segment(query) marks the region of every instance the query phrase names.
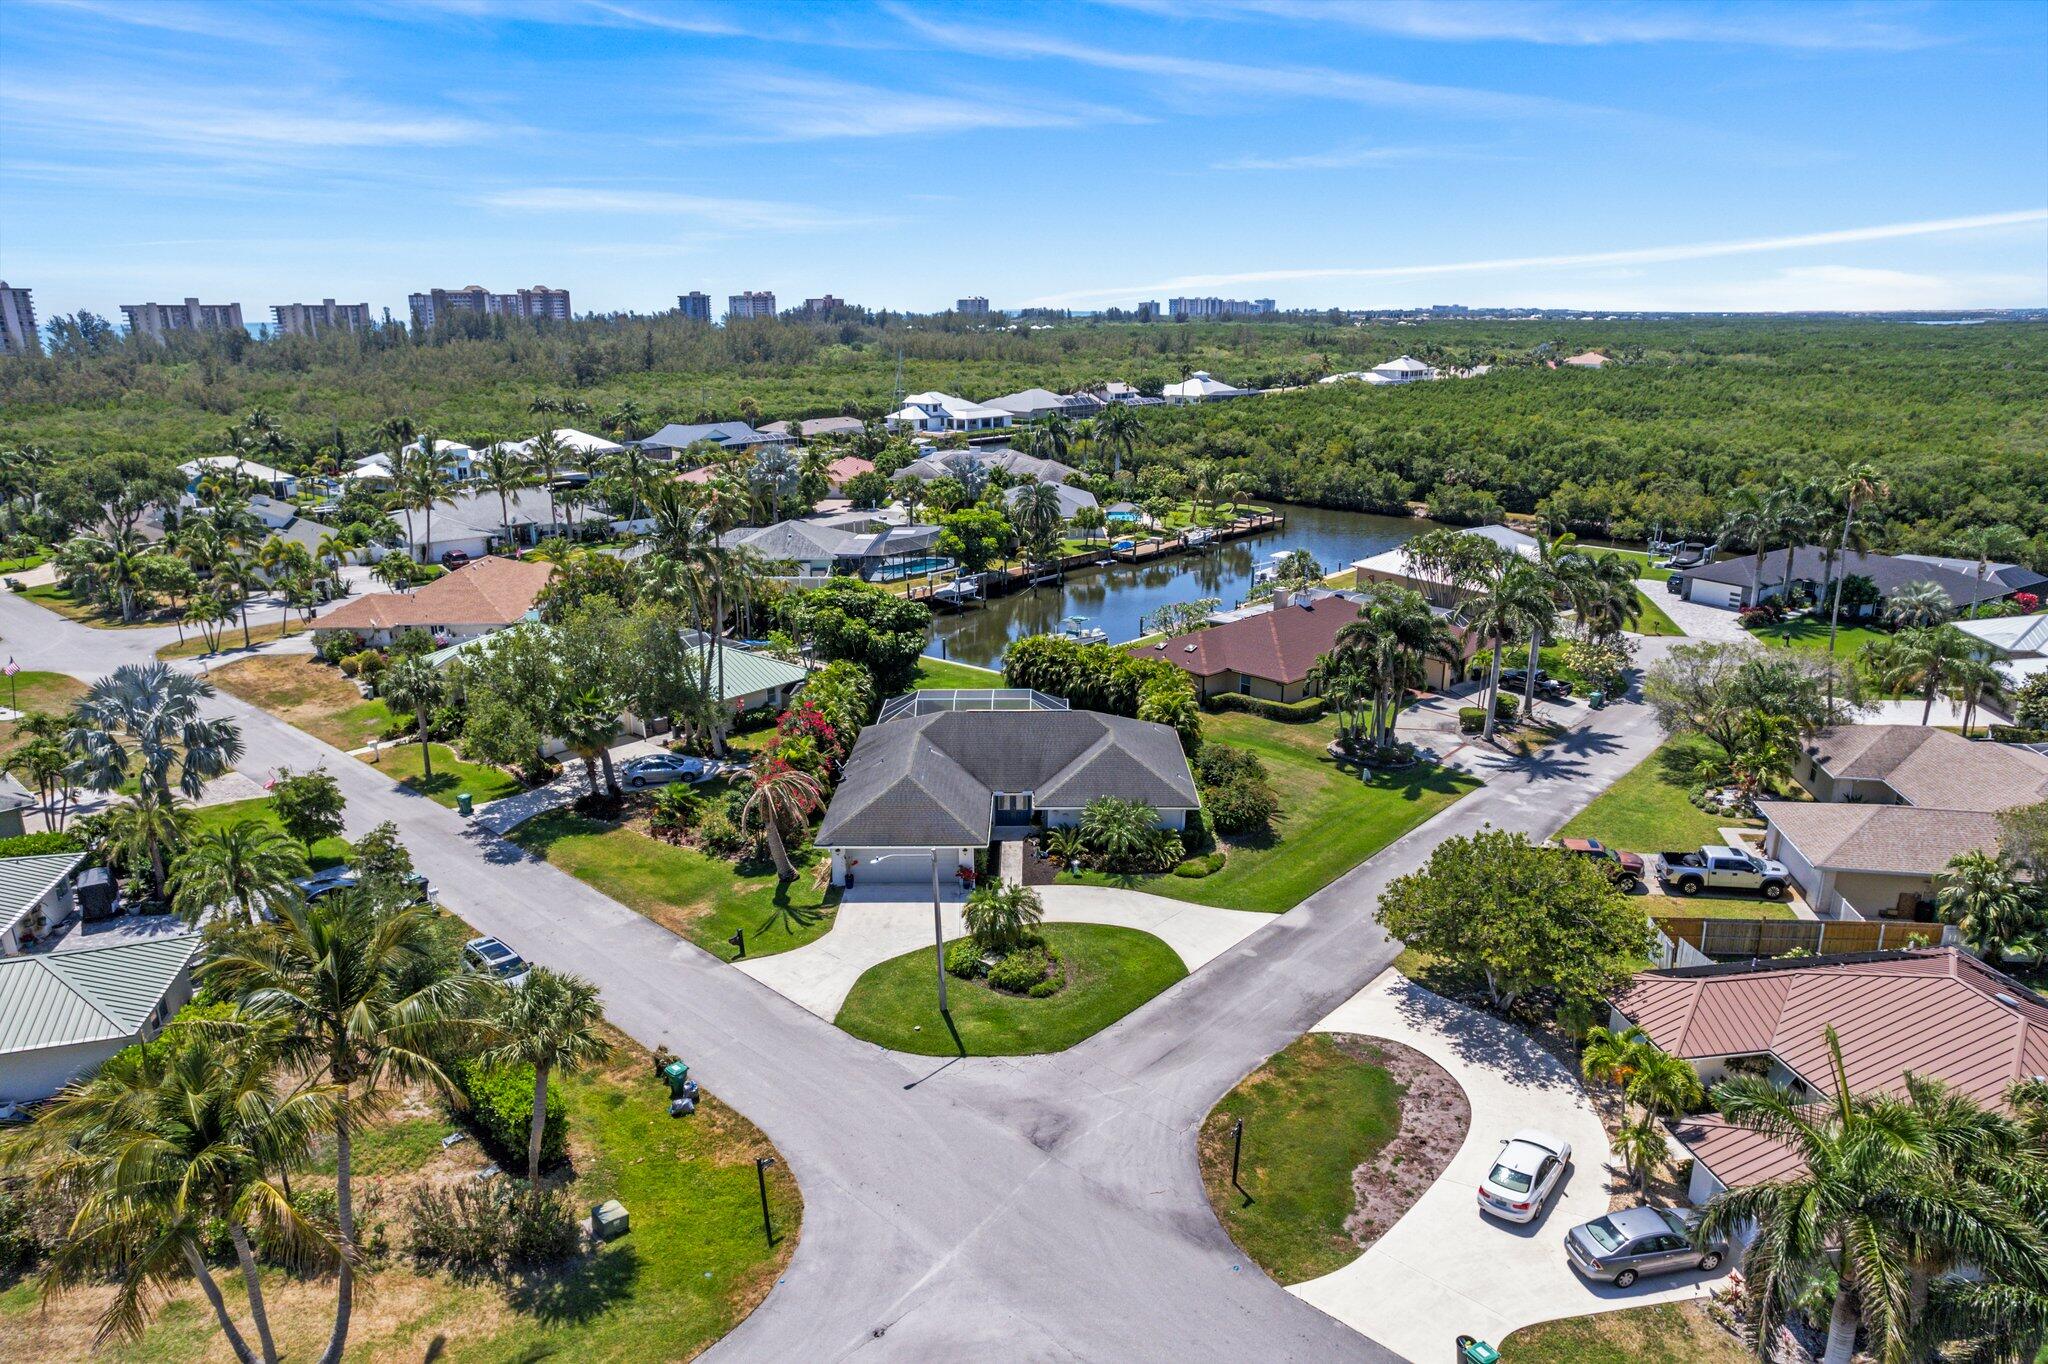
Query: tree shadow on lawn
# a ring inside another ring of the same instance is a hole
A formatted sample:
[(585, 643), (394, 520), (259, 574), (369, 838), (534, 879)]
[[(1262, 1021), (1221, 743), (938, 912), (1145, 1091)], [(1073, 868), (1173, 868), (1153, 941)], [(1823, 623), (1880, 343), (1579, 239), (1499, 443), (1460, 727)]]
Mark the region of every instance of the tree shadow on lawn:
[(435, 773), (432, 777), (416, 776), (404, 779), (398, 784), (414, 793), (432, 799), (444, 793), (452, 795), (460, 786), (460, 779), (444, 771)]
[(825, 904), (820, 906), (801, 906), (790, 903), (790, 889), (796, 882), (777, 882), (773, 893), (771, 907), (751, 932), (756, 935), (778, 926), (791, 933), (814, 926), (826, 917), (827, 912), (836, 905), (836, 900), (829, 895)]
[(634, 1246), (612, 1244), (568, 1266), (517, 1273), (508, 1277), (503, 1284), (509, 1306), (548, 1325), (572, 1325), (591, 1321), (633, 1294), (641, 1271), (640, 1259)]

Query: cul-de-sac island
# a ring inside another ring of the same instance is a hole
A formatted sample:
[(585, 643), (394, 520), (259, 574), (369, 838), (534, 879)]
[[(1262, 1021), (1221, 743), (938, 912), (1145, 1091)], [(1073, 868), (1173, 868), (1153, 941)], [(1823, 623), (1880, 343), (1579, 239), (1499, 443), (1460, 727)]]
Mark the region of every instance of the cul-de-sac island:
[[(271, 39), (334, 55), (362, 37), (347, 9), (145, 5), (0, 16), (25, 58), (0, 84), (0, 120), (19, 159), (171, 157), (237, 204), (291, 168), (373, 177), (291, 270), (317, 292), (390, 291), (392, 303), (281, 303), (250, 325), (235, 291), (269, 287), (278, 257), (180, 244), (239, 209), (129, 226), (97, 265), (5, 208), (0, 423), (0, 1356), (125, 1361), (1447, 1361), (1463, 1364), (2024, 1364), (2048, 1354), (2048, 302), (2041, 212), (1587, 256), (1526, 217), (1477, 264), (1220, 275), (1087, 293), (1137, 265), (1039, 258), (1037, 214), (1132, 214), (1193, 269), (1202, 214), (1077, 198), (991, 149), (1085, 136), (1021, 89), (933, 90), (908, 105), (807, 64), (888, 37), (980, 57), (945, 7), (719, 9), (477, 6), (377, 20), (484, 70), (588, 55), (827, 43), (662, 144), (661, 156), (761, 158), (749, 200), (598, 188), (558, 234), (521, 236), (520, 189), (455, 196), (414, 183), (473, 141), (515, 139), (544, 165), (568, 115), (472, 89), (401, 157), (370, 93), (179, 112), (182, 94), (54, 115), (29, 68), (139, 42), (193, 55)], [(1753, 52), (1740, 85), (1791, 124), (1833, 117), (1757, 94), (1772, 46), (1919, 108), (1920, 12), (1656, 7), (1574, 13), (1576, 39), (1527, 37), (1563, 9), (1189, 6), (1182, 73), (1222, 107), (1139, 100), (1152, 7), (1000, 16), (1011, 76), (1073, 77), (1126, 140), (1196, 117), (1257, 136), (1235, 101), (1385, 100), (1325, 53), (1250, 84), (1232, 39), (1280, 44), (1309, 22), (1472, 63), (1494, 44), (1642, 73), (1667, 43)], [(870, 165), (866, 183), (956, 190), (951, 171), (1003, 168), (952, 205), (986, 241), (905, 246), (928, 196), (819, 195), (768, 168), (835, 168), (847, 147), (931, 151), (918, 176)], [(1231, 160), (1206, 147), (1169, 193), (1227, 220), (1259, 176), (1421, 174), (1352, 151)], [(1835, 240), (1974, 254), (1995, 303), (1832, 261)], [(652, 299), (715, 269), (922, 299), (886, 309), (755, 288)], [(614, 241), (644, 195), (707, 232), (673, 262)], [(502, 274), (545, 257), (578, 288), (406, 287), (403, 273)], [(785, 237), (871, 212), (881, 266)], [(1591, 114), (1550, 111), (1531, 154), (1577, 165)], [(1718, 272), (1789, 251), (1776, 287), (1836, 291), (1786, 304)], [(1295, 204), (1266, 199), (1251, 238), (1292, 261)], [(2040, 126), (2041, 71), (1981, 79)], [(1979, 11), (1944, 60), (1993, 62)], [(2040, 59), (2048, 40), (2015, 11), (2000, 42)], [(1485, 307), (1521, 293), (1641, 306)], [(27, 165), (38, 203), (85, 191)], [(1238, 278), (1298, 299), (1206, 297)], [(1791, 185), (1754, 140), (1743, 172)]]

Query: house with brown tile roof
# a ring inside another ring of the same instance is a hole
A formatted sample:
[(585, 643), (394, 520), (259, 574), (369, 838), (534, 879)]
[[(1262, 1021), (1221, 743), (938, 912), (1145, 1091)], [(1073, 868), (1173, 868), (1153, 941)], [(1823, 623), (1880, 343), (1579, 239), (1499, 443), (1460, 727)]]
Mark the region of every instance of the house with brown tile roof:
[[(1999, 1105), (2012, 1082), (2048, 1072), (2048, 1001), (1958, 948), (1724, 964), (1642, 972), (1611, 1002), (1611, 1028), (1639, 1027), (1661, 1050), (1688, 1060), (1708, 1085), (1738, 1073), (1757, 1074), (1819, 1100), (1833, 1093), (1825, 1030), (1832, 1026), (1840, 1043), (1849, 1088), (1859, 1094), (1903, 1094), (1907, 1075), (1935, 1079), (1985, 1105)], [(1672, 1132), (1696, 1160), (1690, 1194), (1695, 1204), (1723, 1189), (1788, 1177), (1800, 1168), (1799, 1155), (1783, 1144), (1707, 1115), (1672, 1123)]]
[(1816, 800), (1759, 802), (1765, 821), (1764, 854), (1786, 864), (1815, 912), (1827, 917), (1931, 919), (1937, 882), (1954, 855), (1996, 849), (1998, 811), (2048, 798), (2048, 758), (2021, 746), (1969, 740), (1949, 731), (1914, 725), (1850, 725), (1824, 731), (1805, 749), (1793, 773)]
[(1242, 614), (1233, 619), (1128, 650), (1139, 657), (1162, 658), (1191, 675), (1200, 699), (1233, 693), (1286, 702), (1298, 701), (1309, 695), (1308, 677), (1317, 660), (1331, 649), (1339, 632), (1360, 617), (1359, 603), (1333, 593), (1295, 595), (1277, 591), (1270, 609)]
[(483, 635), (527, 619), (554, 571), (550, 563), (485, 556), (409, 592), (365, 594), (316, 619), (313, 628), (317, 639), (336, 632), (353, 632), (372, 645), (388, 645), (397, 634), (412, 628), (425, 629), (444, 645)]

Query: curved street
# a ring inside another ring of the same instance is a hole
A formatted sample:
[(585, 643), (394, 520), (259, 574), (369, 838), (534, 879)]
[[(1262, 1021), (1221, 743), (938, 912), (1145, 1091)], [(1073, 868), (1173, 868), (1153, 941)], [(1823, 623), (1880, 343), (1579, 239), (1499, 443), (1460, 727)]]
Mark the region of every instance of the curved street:
[[(212, 707), (242, 724), (245, 773), (325, 765), (346, 792), (350, 836), (391, 819), (449, 909), (537, 961), (584, 975), (601, 985), (609, 1018), (646, 1046), (668, 1045), (707, 1087), (755, 1121), (785, 1156), (805, 1199), (802, 1239), (784, 1281), (708, 1358), (741, 1360), (908, 1359), (997, 1356), (1015, 1359), (1399, 1359), (1276, 1285), (1235, 1250), (1210, 1211), (1197, 1171), (1195, 1130), (1224, 1091), (1375, 978), (1399, 952), (1369, 918), (1381, 886), (1422, 863), (1437, 841), (1489, 825), (1544, 837), (1654, 748), (1660, 736), (1648, 708), (1629, 702), (1571, 716), (1577, 727), (1533, 759), (1484, 763), (1485, 785), (1102, 1033), (1060, 1055), (944, 1061), (889, 1053), (854, 1038), (628, 909), (270, 715), (223, 694)], [(150, 659), (172, 630), (94, 630), (0, 592), (0, 647), (22, 665), (94, 679), (122, 663)], [(1443, 1322), (1444, 1353), (1463, 1323)]]

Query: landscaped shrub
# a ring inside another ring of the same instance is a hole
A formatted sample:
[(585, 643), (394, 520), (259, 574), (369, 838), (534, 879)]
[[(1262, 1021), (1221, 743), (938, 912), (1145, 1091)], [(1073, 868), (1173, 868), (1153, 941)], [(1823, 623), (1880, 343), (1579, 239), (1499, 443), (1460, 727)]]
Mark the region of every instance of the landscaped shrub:
[(713, 809), (703, 815), (697, 829), (698, 841), (705, 852), (715, 857), (732, 858), (740, 856), (752, 848), (754, 840), (740, 829), (723, 810)]
[(0, 840), (0, 857), (17, 857), (85, 851), (85, 842), (77, 833), (70, 831), (30, 833)]
[(948, 973), (963, 980), (979, 979), (987, 972), (981, 948), (971, 939), (963, 938), (954, 942), (947, 947), (945, 954), (945, 968)]
[(2015, 726), (1994, 724), (1989, 726), (1989, 737), (1993, 742), (2030, 744), (2048, 742), (2048, 728), (2030, 728)]
[(703, 803), (687, 785), (675, 783), (659, 789), (650, 802), (650, 827), (653, 834), (674, 842), (695, 824)]
[(1477, 733), (1484, 727), (1485, 711), (1483, 707), (1469, 706), (1458, 708), (1458, 718), (1461, 731), (1465, 733)]
[(316, 651), (319, 658), (330, 665), (337, 665), (360, 650), (360, 639), (352, 633), (341, 631), (329, 632), (319, 641)]
[(42, 1247), (31, 1219), (29, 1204), (24, 1186), (14, 1180), (0, 1186), (0, 1276), (10, 1276), (26, 1270), (41, 1257)]
[(1232, 711), (1248, 713), (1280, 723), (1308, 723), (1321, 718), (1326, 712), (1326, 703), (1322, 697), (1312, 697), (1293, 702), (1282, 702), (1234, 693), (1224, 693), (1210, 698), (1207, 704), (1212, 711)]
[(1002, 956), (987, 971), (987, 981), (992, 988), (1015, 994), (1029, 993), (1039, 984), (1052, 982), (1056, 971), (1064, 974), (1056, 953), (1040, 941)]
[(1261, 780), (1238, 780), (1222, 786), (1204, 787), (1201, 793), (1204, 807), (1215, 830), (1227, 834), (1248, 832), (1266, 826), (1278, 810), (1278, 798), (1272, 787)]
[(484, 1182), (466, 1181), (440, 1188), (426, 1185), (414, 1188), (407, 1207), (410, 1230), (409, 1253), (424, 1267), (437, 1267), (461, 1277), (557, 1263), (576, 1251), (580, 1234), (565, 1192), (514, 1185), (509, 1179)]
[[(467, 1060), (456, 1065), (454, 1079), (471, 1106), (467, 1116), (478, 1133), (480, 1142), (493, 1157), (508, 1167), (525, 1168), (532, 1117), (535, 1077), (532, 1065), (487, 1069)], [(566, 1104), (560, 1084), (548, 1086), (547, 1111), (543, 1129), (541, 1160), (542, 1168), (559, 1163), (566, 1155)]]
[(1172, 875), (1186, 879), (1200, 879), (1213, 874), (1222, 868), (1226, 860), (1225, 854), (1220, 849), (1201, 856), (1187, 859), (1174, 867)]

